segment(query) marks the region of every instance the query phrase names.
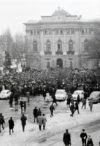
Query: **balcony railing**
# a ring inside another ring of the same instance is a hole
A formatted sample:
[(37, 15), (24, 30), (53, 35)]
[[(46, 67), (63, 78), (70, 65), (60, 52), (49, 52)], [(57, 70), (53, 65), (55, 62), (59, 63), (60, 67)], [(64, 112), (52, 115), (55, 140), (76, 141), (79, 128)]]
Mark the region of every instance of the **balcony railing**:
[(62, 55), (64, 53), (61, 51), (56, 51), (57, 56), (58, 55)]
[(75, 51), (67, 51), (67, 55), (68, 54), (74, 55)]
[(47, 55), (51, 55), (53, 53), (50, 51), (45, 51), (44, 53)]

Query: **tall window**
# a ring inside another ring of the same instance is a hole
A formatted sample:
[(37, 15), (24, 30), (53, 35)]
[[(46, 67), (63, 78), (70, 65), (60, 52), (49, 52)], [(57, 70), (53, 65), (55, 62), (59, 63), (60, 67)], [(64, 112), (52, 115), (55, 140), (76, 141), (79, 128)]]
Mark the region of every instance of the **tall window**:
[(37, 47), (37, 41), (33, 41), (33, 51), (36, 52), (37, 52), (38, 48)]
[(57, 50), (56, 54), (63, 54), (62, 49), (62, 41), (60, 40), (58, 40), (57, 45)]
[(58, 40), (57, 45), (57, 51), (62, 51), (62, 41), (60, 40)]
[(85, 39), (84, 42), (84, 51), (88, 51), (88, 39)]
[(51, 44), (50, 40), (47, 40), (46, 43), (46, 52), (51, 52)]
[(68, 43), (69, 47), (69, 51), (73, 51), (73, 40), (70, 39)]
[(50, 62), (47, 62), (47, 67), (49, 70), (50, 66)]

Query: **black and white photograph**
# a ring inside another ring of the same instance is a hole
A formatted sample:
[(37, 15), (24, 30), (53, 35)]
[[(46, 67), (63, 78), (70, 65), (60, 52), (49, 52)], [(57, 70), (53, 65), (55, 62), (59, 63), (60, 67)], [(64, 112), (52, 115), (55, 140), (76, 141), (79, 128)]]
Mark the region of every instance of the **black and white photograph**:
[(100, 0), (0, 0), (0, 146), (100, 146)]

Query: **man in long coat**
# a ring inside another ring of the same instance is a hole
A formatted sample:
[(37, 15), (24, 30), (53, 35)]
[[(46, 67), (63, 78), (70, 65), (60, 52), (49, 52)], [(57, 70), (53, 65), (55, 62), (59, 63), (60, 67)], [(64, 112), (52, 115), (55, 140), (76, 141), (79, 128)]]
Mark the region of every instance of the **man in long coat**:
[(27, 117), (23, 114), (22, 114), (21, 119), (22, 129), (24, 133), (25, 130), (26, 123)]
[(11, 116), (8, 122), (9, 126), (9, 135), (11, 135), (11, 131), (13, 134), (14, 130), (13, 132), (14, 126), (14, 121)]
[(63, 136), (63, 141), (65, 145), (66, 146), (71, 146), (71, 136), (69, 132), (68, 133), (68, 129), (66, 129), (66, 131)]

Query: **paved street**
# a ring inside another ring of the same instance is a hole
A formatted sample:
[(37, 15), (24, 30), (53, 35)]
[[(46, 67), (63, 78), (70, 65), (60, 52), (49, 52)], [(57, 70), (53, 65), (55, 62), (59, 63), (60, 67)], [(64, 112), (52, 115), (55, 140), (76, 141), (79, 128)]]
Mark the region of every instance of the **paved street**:
[[(95, 103), (94, 108), (92, 113), (90, 112), (88, 106), (86, 110), (85, 109), (81, 109), (81, 104), (80, 107), (80, 113), (78, 116), (77, 111), (74, 116), (75, 117), (70, 117), (70, 112), (65, 102), (61, 103), (58, 103), (58, 105), (56, 108), (54, 115), (54, 117), (50, 118), (49, 111), (49, 105), (47, 105), (44, 101), (42, 97), (38, 97), (34, 99), (31, 99), (30, 105), (28, 107), (27, 105), (27, 110), (26, 114), (28, 118), (26, 129), (25, 133), (22, 132), (20, 121), (19, 119), (21, 114), (20, 115), (20, 110), (17, 112), (9, 108), (8, 101), (0, 101), (0, 111), (4, 113), (4, 115), (6, 118), (6, 127), (4, 131), (0, 136), (1, 146), (7, 146), (8, 143), (10, 145), (8, 146), (12, 146), (14, 143), (15, 145), (14, 146), (32, 146), (34, 143), (34, 146), (58, 146), (63, 146), (62, 138), (64, 131), (65, 133), (66, 128), (68, 128), (71, 134), (72, 138), (72, 145), (75, 146), (79, 144), (81, 145), (81, 140), (79, 136), (82, 129), (85, 128), (87, 133), (93, 137), (93, 142), (94, 140), (95, 145), (98, 145), (98, 141), (100, 140), (99, 136), (100, 134), (100, 110), (100, 104), (96, 104)], [(32, 111), (35, 106), (40, 107), (41, 107), (43, 113), (44, 112), (46, 115), (47, 121), (46, 130), (40, 132), (38, 129), (38, 125), (33, 123), (33, 120)], [(16, 119), (15, 126), (15, 131), (13, 135), (11, 136), (9, 136), (7, 124), (8, 119), (10, 116), (14, 117), (15, 121)], [(7, 138), (6, 139), (6, 140), (3, 139)]]

